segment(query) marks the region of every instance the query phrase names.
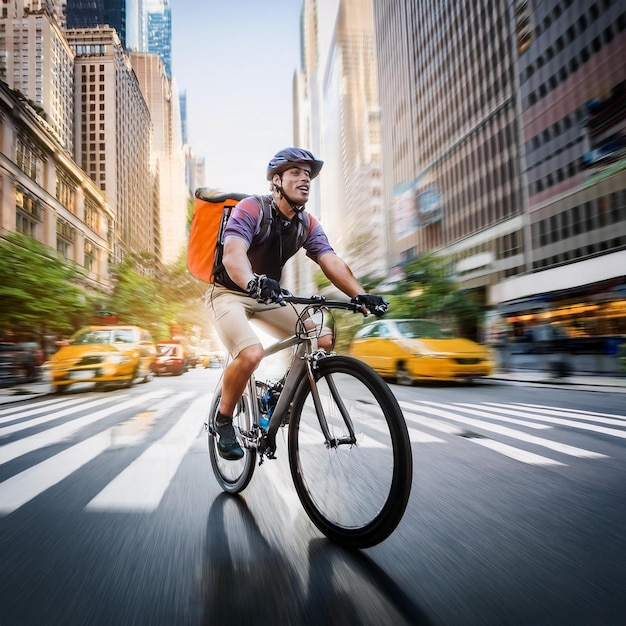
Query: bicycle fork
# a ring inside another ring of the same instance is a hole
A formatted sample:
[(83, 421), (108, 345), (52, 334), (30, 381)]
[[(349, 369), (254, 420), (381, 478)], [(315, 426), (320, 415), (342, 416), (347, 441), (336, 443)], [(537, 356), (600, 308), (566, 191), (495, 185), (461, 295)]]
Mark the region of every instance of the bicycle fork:
[(328, 374), (325, 378), (329, 388), (330, 394), (340, 413), (348, 431), (348, 436), (336, 438), (331, 435), (314, 374), (314, 369), (318, 360), (315, 355), (311, 355), (305, 358), (306, 366), (306, 371), (310, 386), (311, 394), (319, 424), (325, 439), (325, 443), (328, 448), (335, 448), (341, 445), (353, 445), (357, 443), (353, 425), (349, 412), (342, 399), (339, 391), (331, 374)]

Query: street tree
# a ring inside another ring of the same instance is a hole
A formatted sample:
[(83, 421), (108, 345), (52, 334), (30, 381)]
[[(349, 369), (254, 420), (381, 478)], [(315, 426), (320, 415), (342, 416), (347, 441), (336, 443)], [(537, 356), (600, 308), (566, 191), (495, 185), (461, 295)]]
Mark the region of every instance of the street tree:
[(81, 273), (76, 265), (67, 261), (55, 250), (19, 233), (9, 233), (0, 240), (0, 300), (2, 304), (0, 311), (0, 330), (33, 335), (56, 334), (62, 335), (70, 333), (87, 321), (92, 311), (91, 297), (80, 285)]

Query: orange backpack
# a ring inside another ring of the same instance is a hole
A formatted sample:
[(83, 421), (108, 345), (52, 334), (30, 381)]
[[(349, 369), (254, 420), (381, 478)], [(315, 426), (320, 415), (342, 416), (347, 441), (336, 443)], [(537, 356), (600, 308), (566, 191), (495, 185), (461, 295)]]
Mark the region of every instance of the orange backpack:
[[(232, 210), (239, 201), (249, 196), (249, 194), (229, 193), (209, 188), (200, 188), (195, 191), (194, 210), (190, 229), (187, 253), (187, 267), (192, 275), (208, 283), (214, 283), (214, 274), (222, 268), (223, 234)], [(264, 196), (254, 195), (262, 207), (254, 236), (256, 241), (264, 241), (269, 235), (273, 219), (271, 206)], [(311, 216), (306, 214), (298, 220), (298, 246), (303, 246), (311, 226)]]
[(241, 200), (245, 198), (248, 194), (229, 193), (209, 188), (200, 188), (195, 191), (194, 209), (189, 236), (187, 255), (187, 266), (192, 275), (208, 283), (212, 283), (214, 279), (214, 268), (222, 261), (216, 257), (221, 256), (221, 247), (223, 232), (233, 207)]

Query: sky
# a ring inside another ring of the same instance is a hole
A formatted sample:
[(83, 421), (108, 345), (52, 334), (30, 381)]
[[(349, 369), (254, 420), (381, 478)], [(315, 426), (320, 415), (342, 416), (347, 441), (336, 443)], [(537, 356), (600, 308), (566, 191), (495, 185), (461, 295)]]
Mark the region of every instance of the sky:
[(206, 158), (206, 186), (247, 193), (265, 193), (268, 189), (265, 173), (270, 158), (280, 149), (293, 145), (293, 122), (292, 87), (294, 73), (300, 64), (300, 35), (299, 26), (302, 0), (172, 0), (172, 72), (181, 93), (187, 93), (187, 120), (188, 142), (195, 156)]

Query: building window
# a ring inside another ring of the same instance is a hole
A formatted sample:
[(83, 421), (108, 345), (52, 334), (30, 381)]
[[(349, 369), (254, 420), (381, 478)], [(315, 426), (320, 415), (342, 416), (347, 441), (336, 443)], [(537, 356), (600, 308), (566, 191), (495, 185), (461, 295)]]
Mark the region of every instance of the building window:
[(57, 172), (56, 181), (56, 197), (65, 208), (72, 213), (75, 214), (76, 210), (75, 204), (76, 188), (76, 184), (67, 176), (62, 172)]
[(38, 224), (42, 221), (42, 211), (39, 202), (26, 193), (19, 189), (16, 189), (16, 230), (21, 233), (30, 237), (35, 238)]
[(84, 217), (84, 221), (87, 227), (94, 232), (97, 233), (99, 232), (99, 214), (98, 209), (96, 203), (89, 197), (85, 198)]
[(74, 228), (67, 222), (61, 219), (57, 219), (56, 226), (56, 231), (57, 235), (56, 239), (57, 245), (57, 250), (65, 259), (72, 259), (73, 245), (75, 240), (76, 232)]
[(90, 272), (93, 271), (96, 263), (97, 248), (95, 244), (90, 240), (86, 239), (84, 243), (84, 266), (86, 270)]
[(40, 175), (42, 168), (42, 160), (40, 156), (33, 146), (32, 146), (22, 138), (18, 137), (16, 144), (16, 164), (27, 176), (40, 183)]

